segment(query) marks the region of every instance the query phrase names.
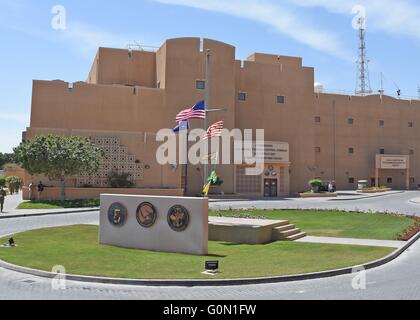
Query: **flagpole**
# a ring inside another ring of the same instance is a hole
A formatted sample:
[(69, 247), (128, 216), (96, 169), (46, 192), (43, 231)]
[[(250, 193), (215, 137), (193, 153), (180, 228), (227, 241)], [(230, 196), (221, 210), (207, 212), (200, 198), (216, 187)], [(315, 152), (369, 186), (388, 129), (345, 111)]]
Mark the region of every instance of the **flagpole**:
[[(205, 110), (204, 129), (207, 133), (208, 123), (208, 119), (209, 101), (210, 81), (210, 58), (211, 54), (210, 53), (210, 49), (206, 49), (206, 55), (205, 74), (206, 72), (205, 78), (206, 76), (205, 83)], [(205, 182), (206, 184), (209, 173), (208, 175), (208, 164), (204, 162), (204, 184)], [(208, 148), (209, 147), (205, 148), (207, 155), (208, 153)], [(209, 141), (206, 141), (207, 147)]]

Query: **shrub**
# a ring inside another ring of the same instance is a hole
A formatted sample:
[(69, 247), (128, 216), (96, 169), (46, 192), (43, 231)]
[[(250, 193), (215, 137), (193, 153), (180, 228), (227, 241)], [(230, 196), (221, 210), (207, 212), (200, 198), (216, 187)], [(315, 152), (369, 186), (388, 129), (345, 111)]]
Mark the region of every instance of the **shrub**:
[(119, 174), (119, 173), (114, 172), (110, 174), (108, 178), (108, 184), (113, 188), (130, 188), (134, 186), (134, 184), (130, 178), (130, 174), (128, 173), (123, 173)]
[(323, 182), (319, 179), (312, 179), (314, 180), (310, 180), (308, 184), (309, 184), (310, 187), (314, 188), (318, 188), (322, 186), (323, 186)]
[(0, 187), (5, 187), (6, 185), (6, 177), (2, 176), (0, 176)]

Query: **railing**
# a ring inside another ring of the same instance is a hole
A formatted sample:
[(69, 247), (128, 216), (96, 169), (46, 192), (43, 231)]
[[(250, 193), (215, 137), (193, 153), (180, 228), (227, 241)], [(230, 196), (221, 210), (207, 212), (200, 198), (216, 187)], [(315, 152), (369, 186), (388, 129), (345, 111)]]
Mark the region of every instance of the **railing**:
[[(315, 93), (335, 94), (339, 95), (354, 96), (362, 96), (357, 94), (353, 91), (340, 90), (334, 89), (327, 89), (323, 89), (315, 90)], [(420, 102), (420, 97), (409, 96), (407, 95), (402, 95), (398, 96), (397, 94), (390, 94), (386, 92), (382, 95), (392, 97), (397, 99), (406, 100), (419, 100)], [(378, 92), (374, 92), (371, 94), (364, 95), (366, 96), (375, 95), (380, 95), (380, 94), (379, 90)]]

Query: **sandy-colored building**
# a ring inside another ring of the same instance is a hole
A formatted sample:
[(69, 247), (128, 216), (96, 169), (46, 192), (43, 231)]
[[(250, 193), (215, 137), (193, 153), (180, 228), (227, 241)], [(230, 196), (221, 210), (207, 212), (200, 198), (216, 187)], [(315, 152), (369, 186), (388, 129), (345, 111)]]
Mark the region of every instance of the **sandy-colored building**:
[[(339, 189), (356, 189), (358, 179), (398, 189), (416, 188), (420, 181), (420, 165), (416, 160), (420, 151), (420, 101), (395, 99), (387, 96), (374, 95), (365, 97), (319, 93), (314, 92), (314, 68), (302, 66), (302, 58), (256, 53), (244, 61), (235, 60), (235, 47), (215, 40), (193, 38), (180, 38), (166, 41), (157, 52), (121, 49), (99, 48), (86, 82), (69, 83), (62, 81), (34, 81), (30, 127), (25, 134), (25, 140), (41, 134), (80, 135), (90, 137), (105, 149), (107, 155), (97, 175), (75, 177), (68, 182), (73, 197), (83, 197), (87, 193), (79, 187), (89, 187), (91, 197), (106, 186), (107, 175), (112, 171), (129, 172), (138, 189), (125, 190), (129, 193), (186, 194), (194, 195), (200, 193), (203, 185), (202, 168), (198, 166), (160, 166), (156, 160), (156, 151), (161, 143), (156, 142), (156, 134), (161, 128), (174, 128), (176, 113), (204, 98), (206, 50), (211, 52), (209, 107), (224, 108), (225, 112), (209, 113), (209, 124), (224, 119), (226, 129), (264, 129), (267, 146), (273, 157), (266, 159), (265, 172), (259, 176), (247, 176), (243, 165), (220, 165), (218, 171), (225, 183), (214, 192), (260, 196), (273, 196), (306, 191), (308, 180), (317, 177), (327, 181), (335, 180)], [(201, 120), (192, 120), (192, 127), (203, 127)], [(55, 182), (45, 182), (53, 187)]]

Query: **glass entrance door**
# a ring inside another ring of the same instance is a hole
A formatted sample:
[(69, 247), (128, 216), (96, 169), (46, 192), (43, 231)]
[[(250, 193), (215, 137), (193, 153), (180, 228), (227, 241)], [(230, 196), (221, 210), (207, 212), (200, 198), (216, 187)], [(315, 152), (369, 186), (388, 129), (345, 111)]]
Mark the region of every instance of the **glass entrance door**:
[(264, 197), (277, 197), (278, 195), (278, 184), (277, 179), (265, 179), (264, 182)]

